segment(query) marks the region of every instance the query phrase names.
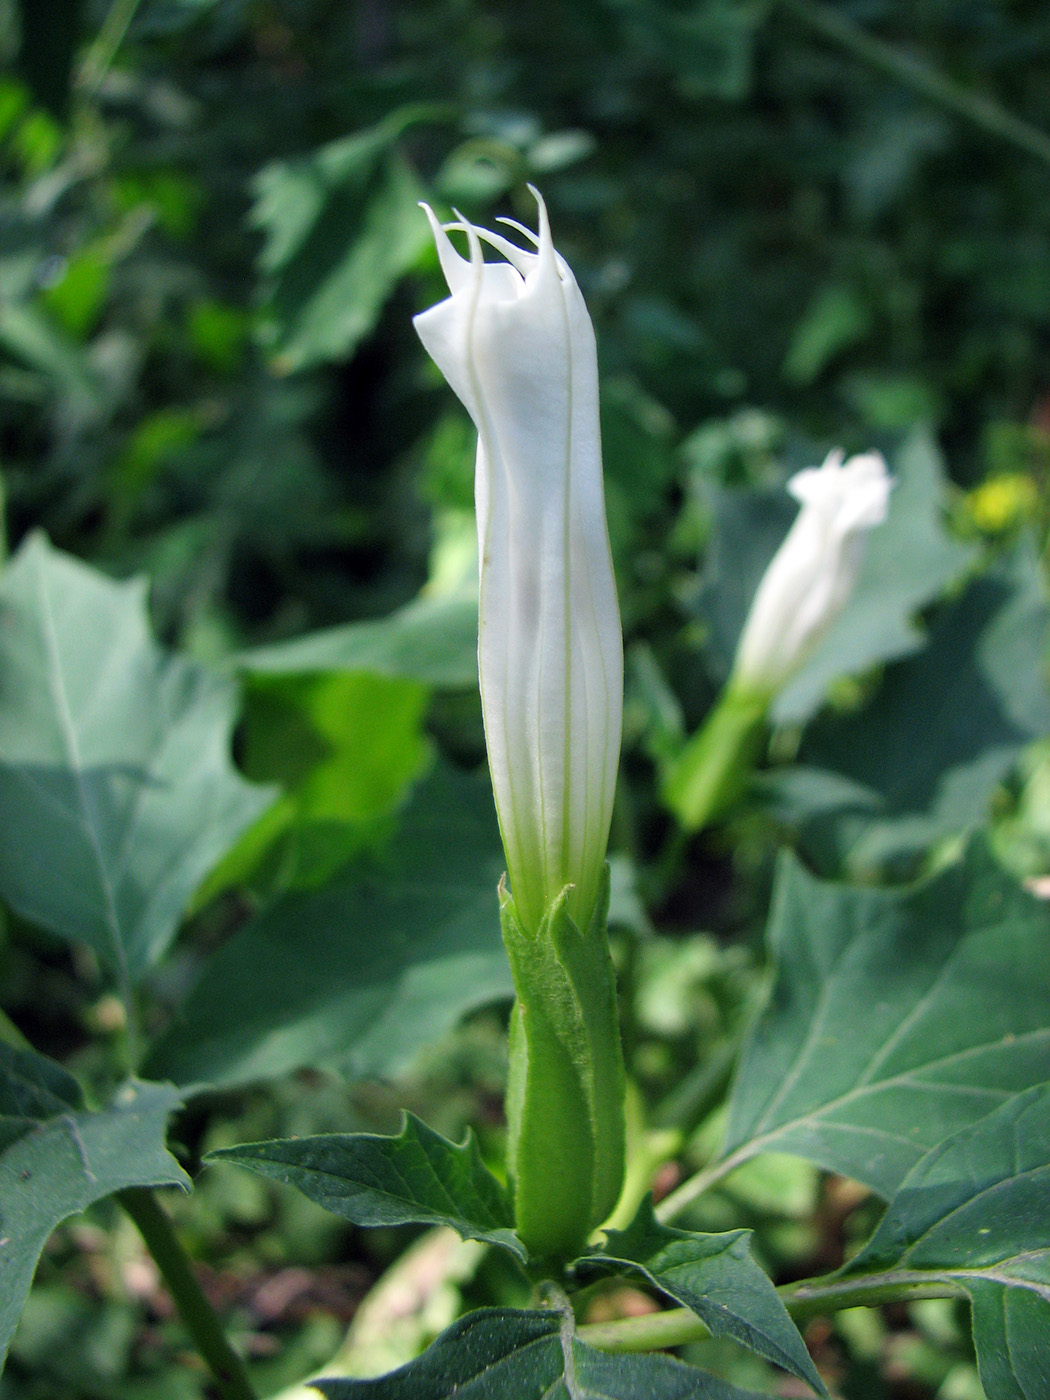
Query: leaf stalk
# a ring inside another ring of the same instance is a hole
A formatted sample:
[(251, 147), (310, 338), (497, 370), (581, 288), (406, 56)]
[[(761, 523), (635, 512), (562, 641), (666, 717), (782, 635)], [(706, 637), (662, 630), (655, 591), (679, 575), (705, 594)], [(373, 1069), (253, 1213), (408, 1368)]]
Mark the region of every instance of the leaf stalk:
[(217, 1315), (204, 1294), (187, 1255), (176, 1235), (169, 1217), (160, 1205), (153, 1191), (142, 1187), (132, 1187), (117, 1193), (117, 1198), (140, 1232), (166, 1283), (186, 1328), (211, 1371), (223, 1400), (258, 1400), (249, 1378), (244, 1363), (230, 1345)]

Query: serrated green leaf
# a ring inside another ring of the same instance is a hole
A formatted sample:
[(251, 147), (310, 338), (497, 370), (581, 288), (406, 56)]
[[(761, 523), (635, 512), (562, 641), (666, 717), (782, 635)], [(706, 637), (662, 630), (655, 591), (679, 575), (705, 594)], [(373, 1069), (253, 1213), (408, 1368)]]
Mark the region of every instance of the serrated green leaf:
[(904, 1179), (871, 1240), (842, 1273), (851, 1278), (868, 1274), (961, 1284), (973, 1299), (975, 1343), (982, 1382), (990, 1400), (1042, 1400), (1048, 1393), (1050, 1346), (1050, 1084), (1042, 1084), (1018, 1095), (928, 1153)]
[(498, 930), (497, 884), (504, 865), (488, 783), (439, 769), (417, 790), (386, 856), (314, 893), (287, 896), (245, 926), (206, 964), (172, 1028), (151, 1056), (150, 1073), (182, 1084), (238, 1084), (308, 1066), (334, 1066), (359, 1077), (403, 1070), (419, 1048), (445, 1031), (470, 1009), (512, 995), (512, 985)]
[(457, 1146), (408, 1113), (399, 1135), (335, 1134), (255, 1143), (213, 1151), (207, 1160), (230, 1160), (263, 1176), (294, 1186), (323, 1208), (358, 1225), (369, 1227), (414, 1224), (449, 1226), (465, 1238), (476, 1239), (508, 1249), (524, 1262), (525, 1251), (513, 1233), (513, 1212), (508, 1192), (484, 1164), (472, 1133)]
[(778, 873), (768, 937), (778, 971), (769, 1001), (747, 1038), (731, 1098), (726, 1153), (737, 1162), (763, 1151), (788, 1151), (867, 1184), (888, 1199), (926, 1151), (1013, 1095), (1050, 1077), (1050, 925), (1045, 908), (994, 863), (982, 842), (974, 842), (963, 859), (934, 878), (904, 891), (854, 888), (817, 881), (787, 856)]
[(116, 583), (51, 547), (39, 534), (24, 544), (0, 584), (0, 893), (20, 914), (69, 939), (91, 944), (124, 985), (142, 973), (167, 948), (191, 895), (207, 872), (272, 800), (271, 794), (246, 783), (233, 769), (228, 748), (236, 710), (233, 687), (193, 663), (165, 655), (149, 637), (143, 582)]
[(719, 1234), (694, 1233), (659, 1224), (653, 1214), (651, 1198), (647, 1198), (631, 1225), (624, 1231), (608, 1230), (603, 1246), (576, 1262), (575, 1269), (582, 1276), (613, 1271), (633, 1273), (670, 1298), (693, 1311), (715, 1336), (727, 1336), (802, 1379), (822, 1395), (828, 1394), (801, 1337), (768, 1275), (753, 1258), (750, 1247), (752, 1230), (736, 1230)]
[(167, 1120), (180, 1101), (173, 1086), (128, 1081), (106, 1109), (92, 1113), (81, 1108), (78, 1088), (62, 1069), (39, 1056), (0, 1045), (0, 1368), (26, 1299), (40, 1253), (53, 1229), (63, 1220), (108, 1195), (134, 1185), (189, 1185), (188, 1178), (164, 1146)]
[(375, 674), (415, 680), (443, 688), (460, 689), (477, 685), (477, 595), (473, 591), (465, 595), (421, 596), (385, 618), (348, 624), (242, 653), (237, 662), (246, 671), (270, 674), (301, 673), (337, 670)]
[(312, 1382), (328, 1400), (458, 1400), (629, 1400), (759, 1400), (756, 1396), (664, 1355), (612, 1355), (591, 1349), (576, 1338), (570, 1316), (553, 1310), (481, 1309), (466, 1316), (442, 1334), (420, 1358), (383, 1377), (372, 1380), (323, 1379)]
[[(1024, 545), (937, 615), (923, 653), (889, 670), (873, 703), (855, 714), (824, 718), (809, 729), (800, 754), (801, 767), (773, 782), (781, 790), (783, 814), (829, 845), (859, 874), (876, 868), (893, 856), (915, 854), (938, 837), (961, 831), (985, 818), (991, 795), (1028, 744), (1050, 730), (1050, 693), (1047, 688), (1045, 656), (1048, 610), (1042, 571), (1030, 548)], [(826, 789), (809, 768), (833, 775)]]

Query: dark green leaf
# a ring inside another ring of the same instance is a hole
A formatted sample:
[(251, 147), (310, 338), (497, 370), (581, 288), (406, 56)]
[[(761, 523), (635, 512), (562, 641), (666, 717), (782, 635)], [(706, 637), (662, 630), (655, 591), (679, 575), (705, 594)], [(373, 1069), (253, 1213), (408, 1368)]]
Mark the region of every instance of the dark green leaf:
[(400, 1135), (336, 1134), (256, 1143), (213, 1151), (208, 1160), (230, 1160), (265, 1177), (294, 1186), (323, 1208), (358, 1225), (371, 1227), (416, 1224), (449, 1226), (463, 1236), (506, 1247), (524, 1261), (525, 1252), (513, 1233), (513, 1212), (508, 1192), (484, 1164), (472, 1133), (459, 1146), (447, 1140), (408, 1113)]
[(477, 596), (472, 593), (466, 596), (422, 596), (385, 618), (348, 624), (241, 654), (238, 662), (245, 670), (267, 673), (300, 673), (335, 670), (362, 672), (411, 679), (446, 688), (465, 688), (477, 685)]
[(1050, 1328), (1050, 1084), (1042, 1084), (1016, 1096), (927, 1154), (905, 1178), (871, 1240), (843, 1272), (850, 1277), (873, 1273), (961, 1284), (973, 1298), (974, 1336), (982, 1382), (990, 1400), (1041, 1400), (1047, 1393)]
[(484, 1308), (466, 1316), (443, 1333), (420, 1358), (383, 1377), (372, 1380), (323, 1379), (314, 1383), (329, 1400), (507, 1400), (660, 1400), (758, 1400), (751, 1394), (663, 1355), (624, 1356), (601, 1353), (582, 1344), (574, 1334), (571, 1317), (552, 1310), (522, 1311)]
[(720, 1234), (693, 1233), (662, 1225), (654, 1218), (651, 1199), (647, 1198), (632, 1224), (625, 1231), (607, 1230), (605, 1243), (596, 1252), (578, 1261), (575, 1267), (582, 1275), (610, 1271), (634, 1273), (665, 1295), (695, 1312), (714, 1336), (728, 1336), (805, 1381), (821, 1394), (827, 1393), (799, 1333), (767, 1274), (757, 1263), (750, 1252), (751, 1230), (736, 1230)]
[(778, 968), (769, 1003), (748, 1036), (732, 1096), (726, 1151), (739, 1162), (763, 1151), (788, 1151), (865, 1183), (888, 1199), (925, 1152), (1021, 1090), (1050, 1078), (1050, 926), (1045, 908), (993, 863), (982, 843), (975, 842), (962, 860), (924, 884), (902, 891), (851, 888), (817, 881), (789, 858), (783, 859), (776, 886), (768, 940)]
[[(805, 793), (798, 790), (797, 770), (784, 782), (787, 815), (804, 824), (823, 823), (827, 838), (858, 874), (877, 867), (890, 857), (919, 851), (936, 837), (962, 830), (985, 817), (992, 792), (1031, 741), (1050, 730), (1050, 698), (1046, 683), (1045, 650), (1048, 610), (1040, 567), (1028, 548), (1019, 548), (1002, 566), (977, 581), (936, 619), (924, 652), (890, 670), (873, 703), (854, 715), (824, 718), (809, 730), (800, 756), (803, 767), (832, 773), (832, 785), (824, 789), (811, 772)], [(851, 785), (852, 794), (841, 789), (843, 778)]]
[(179, 1095), (171, 1086), (128, 1081), (105, 1110), (90, 1113), (81, 1108), (78, 1088), (62, 1069), (43, 1058), (0, 1045), (0, 1366), (25, 1302), (39, 1256), (49, 1235), (61, 1221), (113, 1193), (134, 1185), (189, 1185), (188, 1178), (164, 1146), (167, 1120), (179, 1103)]
[(229, 740), (236, 710), (232, 685), (184, 659), (166, 656), (149, 638), (142, 582), (115, 583), (33, 537), (21, 550), (0, 583), (0, 893), (19, 913), (63, 936), (88, 942), (126, 984), (156, 960), (169, 943), (192, 893), (208, 871), (273, 799), (268, 792), (247, 785), (230, 764)]
[(272, 345), (279, 366), (285, 373), (350, 354), (374, 325), (383, 304), (397, 282), (430, 243), (430, 234), (418, 204), (424, 193), (414, 173), (394, 145), (404, 128), (421, 115), (417, 109), (402, 109), (374, 128), (328, 144), (304, 158), (268, 165), (257, 179), (254, 220), (267, 236), (261, 265), (273, 278), (271, 299)]
[(279, 1074), (305, 1065), (336, 1065), (354, 1075), (388, 1074), (404, 1068), (418, 1049), (453, 1025), (467, 1010), (512, 994), (511, 979), (500, 939), (496, 890), (503, 862), (488, 783), (439, 770), (417, 790), (393, 846), (379, 867), (349, 874), (317, 893), (286, 897), (244, 927), (206, 965), (177, 1022), (153, 1056), (151, 1073), (182, 1083), (235, 1084)]

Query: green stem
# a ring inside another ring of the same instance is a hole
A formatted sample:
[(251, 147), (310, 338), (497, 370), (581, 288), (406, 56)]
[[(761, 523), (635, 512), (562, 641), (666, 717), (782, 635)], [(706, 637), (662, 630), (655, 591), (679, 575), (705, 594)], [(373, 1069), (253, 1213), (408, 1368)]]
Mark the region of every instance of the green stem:
[(121, 47), (139, 6), (141, 0), (114, 0), (98, 33), (85, 58), (79, 79), (79, 85), (88, 97), (94, 97)]
[(684, 831), (698, 832), (733, 807), (745, 790), (761, 753), (770, 698), (768, 693), (749, 690), (730, 681), (702, 725), (689, 739), (682, 750), (667, 766), (662, 775), (661, 794), (663, 801), (674, 813)]
[(118, 1193), (117, 1198), (140, 1232), (168, 1287), (186, 1328), (214, 1376), (223, 1400), (258, 1400), (243, 1362), (230, 1346), (217, 1315), (204, 1294), (169, 1219), (150, 1189), (134, 1186)]
[[(782, 1286), (778, 1292), (795, 1321), (859, 1306), (875, 1307), (890, 1302), (909, 1302), (932, 1298), (956, 1298), (965, 1296), (964, 1288), (948, 1281), (931, 1282), (925, 1275), (902, 1273), (844, 1279), (817, 1279)], [(710, 1335), (709, 1329), (690, 1309), (680, 1308), (606, 1323), (586, 1324), (578, 1329), (579, 1340), (599, 1350), (617, 1352), (642, 1352), (678, 1346), (702, 1340)]]
[(868, 65), (987, 133), (1011, 144), (1050, 165), (1050, 135), (1006, 110), (995, 101), (948, 78), (921, 60), (869, 34), (818, 0), (780, 0), (781, 7), (804, 25)]

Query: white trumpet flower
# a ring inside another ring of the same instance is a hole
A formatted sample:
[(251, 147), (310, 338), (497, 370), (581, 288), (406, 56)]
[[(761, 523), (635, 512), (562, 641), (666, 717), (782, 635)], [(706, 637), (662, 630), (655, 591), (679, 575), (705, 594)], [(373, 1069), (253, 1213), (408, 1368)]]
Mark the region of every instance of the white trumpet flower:
[[(604, 509), (595, 340), (589, 316), (573, 274), (553, 246), (546, 209), (537, 191), (539, 235), (512, 223), (534, 246), (527, 249), (463, 219), (443, 227), (425, 205), (451, 296), (414, 319), (421, 340), (472, 417), (478, 433), (475, 485), (480, 564), (479, 673), (489, 761), (514, 904), (523, 927), (533, 933), (564, 888), (571, 885), (568, 909), (578, 927), (587, 928), (599, 896), (621, 740), (623, 669), (621, 629)], [(453, 229), (466, 234), (470, 258), (461, 257), (447, 235)], [(502, 256), (499, 262), (484, 261), (483, 243)]]
[(738, 645), (731, 683), (733, 690), (772, 695), (800, 668), (841, 612), (854, 587), (863, 556), (864, 532), (885, 521), (892, 481), (883, 458), (877, 451), (844, 460), (842, 451), (831, 452), (821, 467), (802, 470), (789, 479), (788, 490), (802, 504), (796, 519), (761, 580)]

